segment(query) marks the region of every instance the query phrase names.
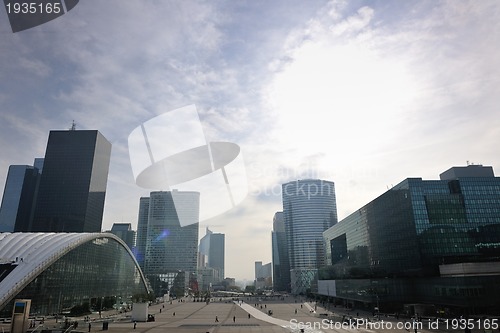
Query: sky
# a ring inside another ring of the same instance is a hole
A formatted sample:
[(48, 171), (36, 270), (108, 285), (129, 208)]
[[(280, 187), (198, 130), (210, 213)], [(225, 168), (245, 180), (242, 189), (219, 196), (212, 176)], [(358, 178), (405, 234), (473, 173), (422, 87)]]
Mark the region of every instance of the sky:
[(12, 33), (5, 10), (0, 11), (0, 188), (4, 187), (9, 164), (32, 164), (35, 157), (43, 157), (50, 129), (70, 129), (73, 119), (78, 129), (97, 129), (113, 144), (102, 229), (109, 230), (114, 222), (130, 222), (136, 228), (140, 196), (148, 196), (149, 190), (136, 186), (129, 156), (128, 138), (133, 130), (152, 118), (188, 105), (195, 105), (207, 140), (232, 142), (240, 146), (248, 183), (248, 193), (242, 202), (223, 214), (201, 222), (200, 237), (204, 235), (206, 227), (226, 235), (226, 277), (254, 280), (254, 261), (270, 262), (272, 220), (275, 212), (282, 210), (281, 183), (297, 179), (318, 178), (335, 182), (338, 217), (342, 219), (406, 178), (439, 179), (439, 174), (451, 167), (470, 163), (488, 165), (500, 174), (500, 4), (497, 0), (421, 1), (380, 0), (365, 1), (313, 0), (235, 1), (81, 0), (77, 6), (61, 17), (33, 29)]

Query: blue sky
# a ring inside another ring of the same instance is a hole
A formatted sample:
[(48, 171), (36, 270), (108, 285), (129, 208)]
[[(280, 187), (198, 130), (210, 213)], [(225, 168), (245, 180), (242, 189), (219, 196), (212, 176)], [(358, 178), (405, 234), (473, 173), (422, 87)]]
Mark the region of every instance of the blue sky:
[(134, 128), (157, 115), (191, 104), (197, 106), (207, 139), (214, 141), (230, 141), (240, 145), (247, 170), (249, 194), (242, 204), (222, 216), (203, 222), (200, 235), (208, 224), (213, 231), (226, 233), (226, 274), (237, 279), (253, 278), (254, 261), (270, 262), (272, 217), (281, 208), (280, 183), (299, 178), (324, 178), (335, 182), (339, 217), (343, 218), (407, 177), (434, 179), (451, 166), (473, 163), (490, 165), (500, 173), (499, 143), (500, 139), (500, 4), (497, 0), (471, 1), (228, 1), (82, 0), (74, 9), (61, 17), (41, 26), (15, 34), (11, 32), (5, 11), (0, 10), (0, 189), (4, 186), (8, 166), (12, 164), (31, 164), (34, 157), (43, 157), (49, 130), (69, 128), (74, 119), (79, 129), (99, 129), (113, 146), (103, 226), (106, 230), (115, 222), (137, 222), (139, 198), (149, 193), (135, 185), (128, 155), (127, 138)]

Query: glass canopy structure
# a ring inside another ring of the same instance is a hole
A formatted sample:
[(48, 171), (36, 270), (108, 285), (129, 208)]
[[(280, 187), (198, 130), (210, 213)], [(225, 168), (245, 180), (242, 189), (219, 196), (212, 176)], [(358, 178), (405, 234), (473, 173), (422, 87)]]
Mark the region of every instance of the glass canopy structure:
[(95, 300), (100, 300), (101, 309), (103, 300), (129, 302), (135, 296), (146, 296), (149, 292), (146, 281), (131, 251), (121, 239), (111, 233), (0, 233), (0, 312), (10, 313), (12, 301), (16, 298), (32, 299), (31, 313), (43, 315), (66, 312), (76, 308), (89, 308)]

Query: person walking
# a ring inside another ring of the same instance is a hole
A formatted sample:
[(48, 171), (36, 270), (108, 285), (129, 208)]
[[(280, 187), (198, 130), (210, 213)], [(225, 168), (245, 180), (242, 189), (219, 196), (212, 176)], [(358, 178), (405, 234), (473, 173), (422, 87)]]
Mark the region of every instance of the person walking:
[(215, 322), (219, 322), (217, 315), (215, 318)]
[(91, 332), (91, 324), (89, 321), (88, 328), (88, 332)]
[(233, 322), (235, 322), (235, 316), (233, 316)]

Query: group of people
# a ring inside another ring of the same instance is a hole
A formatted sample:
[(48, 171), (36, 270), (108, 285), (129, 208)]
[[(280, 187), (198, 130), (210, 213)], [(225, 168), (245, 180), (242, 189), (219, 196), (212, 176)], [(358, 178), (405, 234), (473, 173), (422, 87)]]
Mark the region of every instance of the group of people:
[[(37, 323), (35, 319), (32, 319), (30, 322), (29, 328), (35, 328), (37, 325)], [(43, 324), (44, 323), (44, 319), (42, 318), (39, 322), (39, 324)]]

